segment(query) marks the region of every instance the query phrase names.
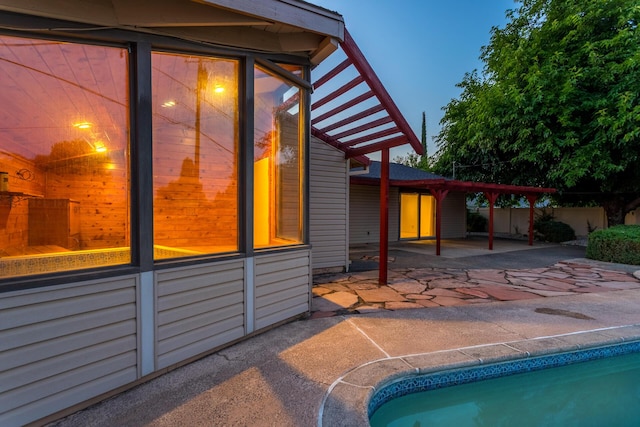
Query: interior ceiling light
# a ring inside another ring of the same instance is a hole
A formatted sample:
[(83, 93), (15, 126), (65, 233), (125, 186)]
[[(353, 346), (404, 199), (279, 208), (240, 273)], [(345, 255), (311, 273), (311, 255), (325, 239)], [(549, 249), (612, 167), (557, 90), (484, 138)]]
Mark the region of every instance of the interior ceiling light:
[(73, 128), (74, 127), (78, 129), (88, 129), (92, 127), (92, 124), (89, 122), (84, 121), (86, 122), (78, 122), (73, 124)]
[(100, 153), (105, 152), (108, 150), (102, 141), (97, 141), (93, 144), (96, 152)]
[(175, 106), (176, 104), (176, 102), (172, 100), (171, 100), (164, 102), (162, 105), (162, 107), (166, 108), (170, 108)]
[(217, 84), (216, 86), (215, 84), (214, 91), (216, 93), (223, 93), (225, 90), (224, 86)]

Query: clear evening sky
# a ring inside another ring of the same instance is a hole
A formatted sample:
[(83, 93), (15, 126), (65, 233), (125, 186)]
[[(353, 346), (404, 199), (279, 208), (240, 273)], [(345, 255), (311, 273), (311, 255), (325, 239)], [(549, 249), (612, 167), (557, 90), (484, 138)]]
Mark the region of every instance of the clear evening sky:
[[(434, 155), (436, 148), (431, 138), (439, 132), (439, 122), (443, 115), (442, 108), (461, 93), (455, 85), (461, 81), (465, 73), (483, 69), (479, 58), (481, 47), (488, 44), (492, 26), (504, 27), (506, 21), (505, 12), (519, 5), (512, 0), (308, 0), (314, 4), (339, 13), (343, 16), (346, 27), (418, 137), (421, 135), (422, 112), (426, 111), (429, 155)], [(391, 151), (391, 158), (408, 153), (406, 148), (398, 148)]]

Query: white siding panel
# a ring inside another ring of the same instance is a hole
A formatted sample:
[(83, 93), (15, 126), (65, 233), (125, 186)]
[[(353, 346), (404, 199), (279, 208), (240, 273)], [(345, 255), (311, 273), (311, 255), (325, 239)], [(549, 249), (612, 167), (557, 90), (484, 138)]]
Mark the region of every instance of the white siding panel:
[(134, 381), (138, 378), (137, 351), (136, 288), (139, 282), (136, 275), (6, 293), (0, 300), (0, 425), (20, 425), (28, 423)]
[(442, 238), (446, 239), (459, 238), (464, 238), (466, 235), (466, 194), (461, 192), (450, 192), (445, 198), (442, 204), (442, 226), (441, 230), (442, 234)]
[(240, 260), (230, 261), (158, 271), (155, 274), (157, 293), (157, 369), (161, 369), (216, 348), (244, 336), (244, 262)]
[(290, 318), (309, 311), (309, 304), (311, 275), (310, 254), (308, 250), (256, 256), (256, 294), (255, 317), (256, 329), (261, 329)]
[(348, 187), (349, 183), (347, 163), (343, 152), (315, 138), (311, 138), (310, 173), (310, 242), (312, 246), (313, 268), (346, 268), (348, 260)]
[[(379, 243), (380, 237), (380, 186), (352, 185), (350, 197), (350, 244)], [(388, 202), (389, 218), (388, 241), (397, 241), (399, 238), (399, 192), (397, 187), (391, 187), (389, 190), (389, 198)]]

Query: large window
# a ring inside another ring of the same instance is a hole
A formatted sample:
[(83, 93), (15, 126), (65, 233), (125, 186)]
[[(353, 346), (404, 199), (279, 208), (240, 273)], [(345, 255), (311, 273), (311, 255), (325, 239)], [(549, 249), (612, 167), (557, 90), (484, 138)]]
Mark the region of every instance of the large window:
[(24, 275), (130, 263), (129, 223), (128, 56), (126, 49), (14, 37), (0, 35), (0, 277)]
[(154, 53), (152, 57), (154, 209), (154, 253), (156, 259), (235, 251), (238, 247), (238, 61), (162, 53)]
[(255, 73), (254, 170), (254, 244), (256, 248), (297, 244), (302, 243), (303, 205), (303, 151), (300, 106), (301, 90), (295, 86), (257, 66)]

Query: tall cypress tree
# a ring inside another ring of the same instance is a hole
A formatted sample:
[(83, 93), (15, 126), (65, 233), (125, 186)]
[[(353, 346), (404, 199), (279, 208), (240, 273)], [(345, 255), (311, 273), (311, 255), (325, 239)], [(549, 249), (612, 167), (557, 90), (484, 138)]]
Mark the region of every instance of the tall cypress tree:
[(429, 169), (429, 163), (427, 143), (427, 135), (426, 118), (426, 114), (423, 110), (422, 115), (422, 122), (421, 137), (421, 141), (423, 149), (423, 153), (420, 159), (419, 165), (420, 169), (427, 170)]

